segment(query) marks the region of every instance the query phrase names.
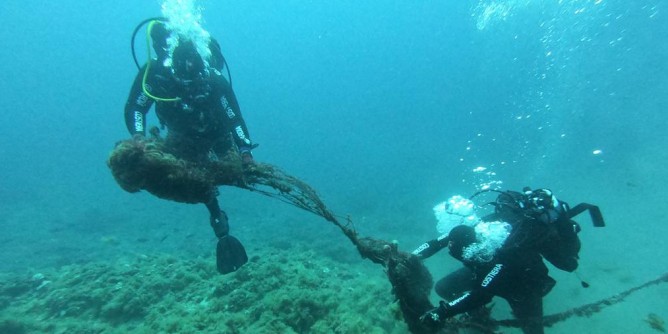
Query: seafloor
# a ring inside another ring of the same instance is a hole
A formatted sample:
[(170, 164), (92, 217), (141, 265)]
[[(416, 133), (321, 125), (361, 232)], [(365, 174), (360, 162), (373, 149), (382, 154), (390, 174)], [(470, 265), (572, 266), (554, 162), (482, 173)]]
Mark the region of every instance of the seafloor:
[(220, 275), (216, 272), (213, 258), (182, 259), (167, 255), (142, 255), (117, 261), (70, 265), (58, 269), (28, 273), (24, 275), (2, 275), (0, 282), (0, 333), (8, 334), (25, 333), (313, 333), (406, 333), (407, 329), (381, 270), (377, 270), (377, 275), (359, 272), (360, 268), (335, 262), (305, 249), (267, 249), (263, 253), (253, 256), (248, 263), (236, 272), (228, 275)]

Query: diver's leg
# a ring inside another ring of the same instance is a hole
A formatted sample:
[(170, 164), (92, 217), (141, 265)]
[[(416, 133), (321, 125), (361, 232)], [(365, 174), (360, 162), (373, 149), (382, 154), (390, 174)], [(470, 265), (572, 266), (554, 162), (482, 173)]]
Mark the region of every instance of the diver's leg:
[[(228, 218), (225, 212), (221, 210), (217, 197), (218, 193), (217, 189), (212, 189), (210, 202), (206, 203), (206, 206), (210, 214), (210, 222), (215, 234), (219, 239), (229, 234), (229, 227)], [(217, 160), (223, 157), (226, 150), (229, 149), (229, 140), (225, 140), (225, 136), (222, 136), (213, 141), (212, 149), (209, 152), (209, 160)]]
[(544, 334), (544, 327), (542, 323), (543, 310), (542, 297), (537, 294), (532, 296), (528, 296), (522, 300), (508, 300), (515, 317), (522, 322), (521, 327), (524, 334)]
[(221, 210), (216, 196), (212, 196), (212, 199), (205, 205), (209, 211), (210, 215), (210, 224), (214, 231), (215, 235), (219, 238), (226, 237), (229, 233), (229, 227), (228, 218), (225, 212)]
[[(211, 193), (211, 200), (206, 205), (209, 212), (211, 225), (217, 237), (221, 238), (229, 234), (229, 229), (228, 218), (225, 212), (221, 210), (217, 198), (218, 194), (218, 189), (215, 187)], [(212, 139), (209, 146), (208, 157), (208, 161), (217, 161), (223, 158), (226, 151), (229, 147), (230, 143), (229, 136), (222, 133)]]
[(239, 240), (229, 234), (229, 229), (228, 218), (225, 212), (220, 209), (217, 199), (215, 195), (206, 205), (210, 213), (210, 222), (215, 234), (218, 238), (216, 250), (216, 261), (218, 271), (222, 274), (226, 274), (235, 271), (247, 262), (248, 258), (245, 249)]

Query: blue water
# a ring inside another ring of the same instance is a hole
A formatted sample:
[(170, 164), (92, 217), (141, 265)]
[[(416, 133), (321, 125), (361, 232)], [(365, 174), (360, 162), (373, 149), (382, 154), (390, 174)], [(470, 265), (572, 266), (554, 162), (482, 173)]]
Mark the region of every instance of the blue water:
[[(666, 272), (668, 251), (663, 242), (668, 232), (666, 211), (668, 96), (668, 4), (664, 1), (579, 0), (438, 1), (204, 1), (204, 27), (219, 40), (232, 70), (234, 87), (253, 140), (261, 144), (254, 154), (257, 160), (274, 164), (312, 184), (334, 212), (351, 217), (362, 234), (397, 240), (407, 250), (436, 235), (432, 206), (455, 194), (469, 195), (482, 187), (517, 189), (526, 186), (550, 188), (571, 205), (584, 201), (600, 205), (609, 227), (595, 230), (584, 216), (582, 269), (596, 283), (579, 302), (607, 296)], [(121, 191), (104, 163), (115, 142), (128, 137), (121, 113), (136, 70), (130, 54), (130, 35), (138, 21), (161, 14), (158, 1), (5, 1), (0, 3), (1, 41), (0, 65), (2, 101), (0, 187), (0, 270), (18, 272), (142, 253), (167, 252), (187, 255), (211, 255), (215, 243), (204, 206), (185, 205)], [(331, 240), (348, 245), (328, 223), (287, 205), (235, 189), (221, 189), (221, 204), (231, 217), (232, 230), (251, 250), (278, 240)], [(654, 311), (668, 318), (668, 312), (661, 302), (668, 294), (664, 286), (639, 314)], [(557, 277), (569, 282), (557, 294), (573, 290), (573, 276)], [(144, 40), (136, 42), (140, 60), (145, 59)], [(435, 261), (428, 264), (439, 275), (445, 270)], [(568, 303), (553, 300), (554, 310)]]

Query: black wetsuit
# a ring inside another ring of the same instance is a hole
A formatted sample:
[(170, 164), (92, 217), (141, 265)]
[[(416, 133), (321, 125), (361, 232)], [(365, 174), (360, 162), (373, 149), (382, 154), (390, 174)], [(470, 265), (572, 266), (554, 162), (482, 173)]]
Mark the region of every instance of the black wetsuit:
[(145, 134), (146, 122), (145, 116), (155, 101), (156, 105), (156, 113), (160, 121), (168, 130), (167, 138), (168, 148), (181, 158), (197, 162), (204, 161), (211, 158), (212, 152), (219, 156), (224, 155), (233, 143), (241, 151), (249, 152), (252, 147), (248, 131), (232, 87), (222, 73), (223, 62), (218, 43), (212, 40), (210, 47), (212, 54), (208, 76), (202, 79), (189, 81), (179, 80), (174, 77), (170, 68), (162, 64), (164, 59), (152, 60), (146, 80), (146, 87), (150, 94), (156, 97), (166, 99), (179, 98), (179, 101), (156, 101), (144, 93), (142, 82), (146, 65), (140, 70), (135, 79), (125, 107), (125, 122), (130, 134)]
[[(543, 262), (540, 253), (533, 250), (513, 247), (499, 249), (496, 255), (490, 262), (480, 263), (464, 262), (464, 267), (453, 272), (437, 282), (435, 288), (437, 294), (449, 302), (445, 316), (449, 317), (476, 309), (490, 302), (495, 295), (506, 299), (511, 307), (516, 318), (523, 321), (523, 329), (525, 333), (538, 334), (543, 332), (543, 327), (541, 322), (543, 314), (542, 299), (552, 288), (556, 282), (548, 275), (548, 269)], [(448, 237), (444, 235), (419, 247), (413, 254), (426, 258), (448, 246)]]

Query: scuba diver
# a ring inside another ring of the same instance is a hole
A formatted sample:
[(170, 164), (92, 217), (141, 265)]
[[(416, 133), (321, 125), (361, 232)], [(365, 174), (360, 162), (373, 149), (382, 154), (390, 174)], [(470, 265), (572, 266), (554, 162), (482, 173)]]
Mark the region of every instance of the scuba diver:
[[(438, 281), (435, 286), (436, 293), (443, 299), (438, 306), (422, 315), (420, 320), (427, 327), (437, 329), (443, 326), (448, 318), (464, 313), (475, 314), (496, 296), (502, 297), (508, 302), (524, 333), (533, 334), (544, 333), (542, 321), (543, 311), (542, 298), (548, 294), (557, 282), (548, 275), (548, 269), (542, 259), (544, 258), (560, 269), (571, 272), (577, 268), (580, 241), (577, 235), (581, 228), (572, 218), (588, 209), (595, 227), (606, 226), (598, 207), (585, 202), (571, 209), (568, 204), (557, 199), (549, 189), (525, 189), (521, 192), (506, 191), (499, 194), (494, 202), (487, 203), (494, 206), (494, 212), (479, 219), (473, 211), (474, 205), (471, 199), (455, 196), (434, 209), (439, 221), (439, 230), (443, 231), (449, 228), (449, 232), (418, 247), (413, 254), (424, 260), (447, 246), (451, 256), (465, 265)], [(587, 283), (582, 280), (582, 287), (588, 287)], [(470, 198), (476, 197), (480, 192)]]
[[(162, 17), (142, 21), (134, 31), (132, 41), (133, 56), (139, 70), (135, 78), (126, 103), (124, 113), (126, 126), (132, 136), (142, 138), (146, 135), (146, 115), (153, 104), (161, 126), (167, 129), (165, 145), (169, 152), (179, 158), (196, 163), (204, 163), (221, 158), (231, 149), (237, 150), (244, 164), (253, 164), (253, 157), (251, 150), (258, 145), (252, 143), (231, 84), (223, 74), (223, 68), (227, 66), (217, 41), (211, 38), (195, 40), (170, 28), (169, 22)], [(217, 200), (218, 190), (214, 186), (208, 193), (209, 200), (205, 203), (210, 215), (210, 224), (218, 240), (216, 252), (218, 269), (223, 275), (234, 271), (248, 261), (246, 252), (239, 240), (229, 234), (228, 216), (221, 209)], [(134, 52), (134, 39), (138, 30), (147, 23), (147, 43), (150, 39), (157, 58), (150, 57), (145, 65), (140, 68)]]

